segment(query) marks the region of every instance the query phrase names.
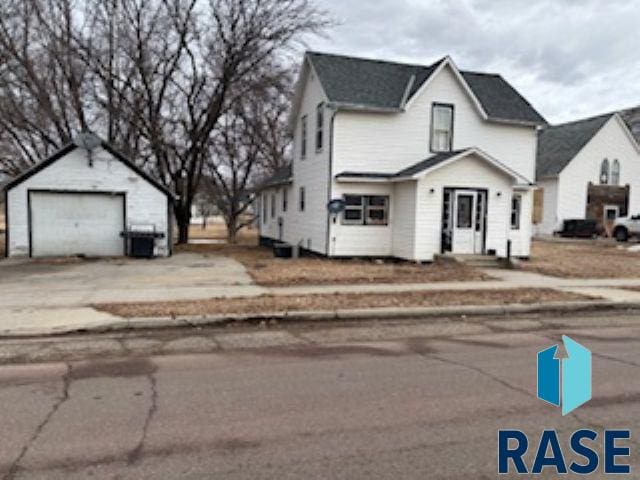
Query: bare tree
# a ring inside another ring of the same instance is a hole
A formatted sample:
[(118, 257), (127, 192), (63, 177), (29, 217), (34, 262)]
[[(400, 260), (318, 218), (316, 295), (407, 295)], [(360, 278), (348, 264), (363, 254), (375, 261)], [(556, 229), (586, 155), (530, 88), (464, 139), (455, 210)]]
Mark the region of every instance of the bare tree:
[(247, 213), (252, 202), (252, 186), (264, 173), (273, 171), (285, 163), (290, 139), (286, 132), (286, 117), (291, 88), (291, 76), (284, 71), (272, 65), (270, 73), (261, 73), (262, 85), (254, 87), (251, 92), (236, 98), (229, 111), (222, 117), (211, 145), (211, 154), (206, 166), (208, 177), (213, 184), (216, 205), (224, 218), (229, 242), (235, 244), (238, 231), (253, 220)]
[(105, 136), (175, 193), (174, 212), (179, 228), (179, 242), (187, 242), (192, 204), (211, 150), (212, 139), (220, 119), (241, 99), (263, 84), (262, 73), (297, 46), (305, 34), (320, 31), (327, 23), (323, 13), (306, 0), (5, 0), (0, 6), (0, 145), (8, 147), (0, 157), (0, 170), (15, 173), (40, 160), (72, 139), (79, 130), (91, 129)]

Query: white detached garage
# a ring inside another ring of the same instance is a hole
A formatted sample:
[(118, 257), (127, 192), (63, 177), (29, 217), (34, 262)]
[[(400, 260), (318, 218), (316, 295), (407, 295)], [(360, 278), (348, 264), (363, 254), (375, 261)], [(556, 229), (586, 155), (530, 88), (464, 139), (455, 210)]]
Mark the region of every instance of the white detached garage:
[[(22, 256), (38, 257), (59, 256), (120, 256), (130, 253), (131, 245), (126, 239), (134, 232), (153, 238), (153, 255), (166, 256), (171, 253), (171, 208), (172, 196), (169, 191), (108, 144), (93, 135), (93, 149), (89, 151), (75, 143), (70, 144), (6, 185), (6, 254), (11, 257)], [(87, 145), (87, 135), (82, 140)]]

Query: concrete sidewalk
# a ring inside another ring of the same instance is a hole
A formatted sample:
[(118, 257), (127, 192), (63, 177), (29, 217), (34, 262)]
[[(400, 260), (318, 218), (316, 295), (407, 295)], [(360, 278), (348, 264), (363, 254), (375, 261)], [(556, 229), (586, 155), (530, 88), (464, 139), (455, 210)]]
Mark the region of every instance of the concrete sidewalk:
[[(29, 299), (12, 296), (11, 286), (4, 283), (0, 302), (0, 336), (43, 335), (77, 331), (182, 326), (200, 322), (211, 323), (261, 318), (261, 315), (234, 315), (223, 317), (212, 316), (195, 318), (125, 319), (89, 308), (94, 303), (188, 300), (228, 297), (253, 297), (261, 295), (298, 295), (341, 293), (390, 293), (451, 290), (457, 291), (476, 290), (506, 290), (520, 288), (547, 288), (587, 295), (599, 299), (592, 302), (571, 302), (530, 305), (486, 306), (354, 310), (313, 312), (264, 312), (263, 318), (293, 319), (375, 318), (377, 314), (386, 317), (449, 315), (500, 314), (569, 309), (602, 308), (640, 308), (640, 293), (623, 288), (640, 286), (640, 279), (567, 279), (514, 270), (487, 270), (486, 273), (496, 279), (487, 281), (380, 284), (318, 285), (282, 287), (262, 287), (246, 282), (242, 271), (237, 270), (236, 282), (220, 280), (205, 285), (188, 287), (177, 282), (168, 288), (162, 289), (134, 285), (130, 288), (118, 285), (103, 284), (104, 291), (95, 290), (85, 297), (79, 296), (76, 289), (67, 296), (63, 285), (53, 298), (39, 298), (36, 285)], [(178, 265), (182, 272), (186, 267), (192, 276), (193, 268), (200, 270), (195, 258), (187, 258), (189, 265)], [(236, 265), (229, 265), (226, 271), (233, 271)]]

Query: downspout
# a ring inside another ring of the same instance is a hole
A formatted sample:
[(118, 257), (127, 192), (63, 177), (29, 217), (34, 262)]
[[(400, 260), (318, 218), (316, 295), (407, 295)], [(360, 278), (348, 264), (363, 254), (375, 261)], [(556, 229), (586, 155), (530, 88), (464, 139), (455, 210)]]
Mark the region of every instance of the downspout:
[[(332, 104), (327, 104), (327, 107), (331, 112), (329, 130), (329, 148), (328, 171), (327, 198), (327, 205), (331, 201), (332, 197), (333, 166), (333, 148), (334, 126), (334, 119), (338, 109)], [(329, 258), (331, 250), (330, 246), (331, 244), (331, 216), (327, 209), (326, 230), (326, 251), (325, 255)]]

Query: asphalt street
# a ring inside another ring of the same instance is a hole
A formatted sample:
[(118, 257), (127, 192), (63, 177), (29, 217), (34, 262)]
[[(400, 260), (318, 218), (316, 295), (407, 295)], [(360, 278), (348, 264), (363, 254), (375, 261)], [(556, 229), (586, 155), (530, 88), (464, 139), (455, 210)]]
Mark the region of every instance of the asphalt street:
[[(556, 429), (564, 450), (571, 432), (580, 429), (630, 428), (632, 479), (640, 476), (640, 315), (632, 312), (565, 317), (465, 318), (435, 320), (247, 326), (220, 330), (195, 329), (0, 341), (0, 478), (83, 479), (87, 478), (354, 479), (497, 479), (497, 441), (499, 429), (522, 429), (534, 443), (544, 429)], [(536, 399), (536, 352), (558, 342), (562, 333), (570, 336), (593, 352), (593, 400), (563, 418), (559, 409)], [(558, 478), (548, 471), (539, 478)], [(605, 478), (600, 470), (590, 478)], [(567, 447), (568, 462), (573, 458)]]

